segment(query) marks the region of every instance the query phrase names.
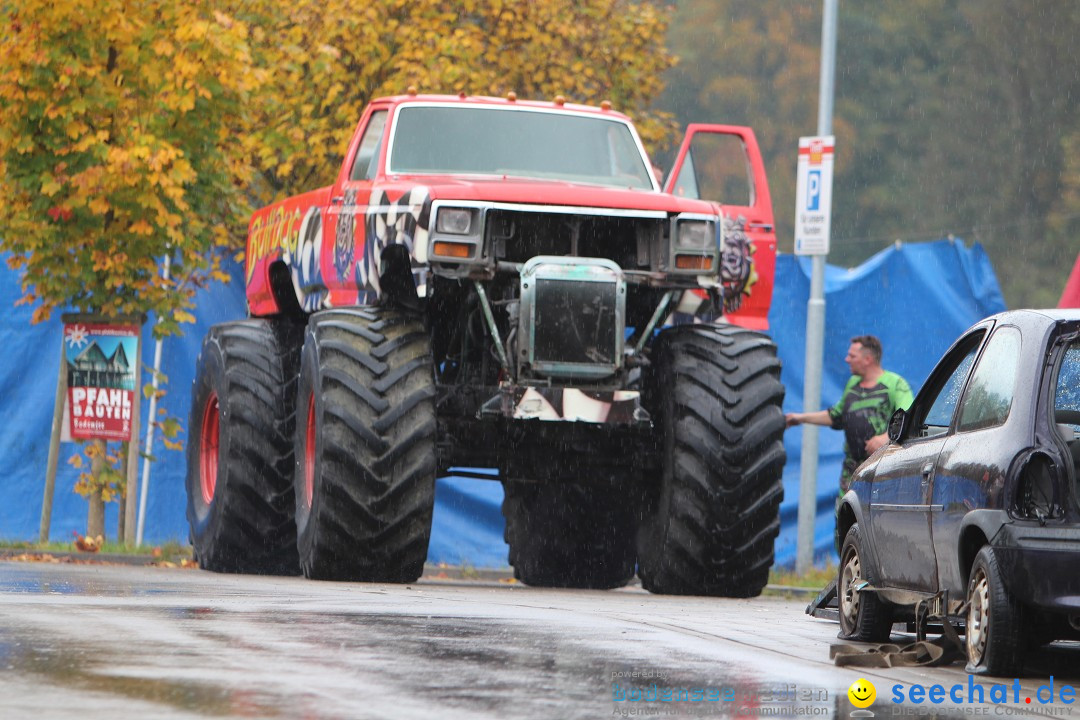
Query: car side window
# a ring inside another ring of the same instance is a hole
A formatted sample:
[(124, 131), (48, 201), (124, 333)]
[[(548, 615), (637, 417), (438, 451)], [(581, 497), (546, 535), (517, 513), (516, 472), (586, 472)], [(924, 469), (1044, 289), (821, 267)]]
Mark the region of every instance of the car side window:
[(961, 405), (959, 431), (968, 431), (1003, 425), (1009, 414), (1014, 395), (1017, 372), (1020, 358), (1021, 336), (1017, 328), (1003, 327), (995, 331), (975, 369)]
[(1057, 422), (1076, 426), (1080, 431), (1080, 340), (1074, 340), (1066, 351), (1060, 368), (1056, 386), (1054, 407)]
[(952, 356), (956, 364), (939, 377), (936, 395), (928, 397), (926, 401), (920, 403), (921, 408), (925, 408), (924, 415), (919, 419), (920, 408), (916, 408), (916, 421), (913, 427), (918, 428), (918, 436), (927, 437), (943, 434), (948, 430), (963, 388), (978, 351), (984, 333), (980, 331), (965, 340), (963, 345)]
[(356, 153), (349, 177), (350, 181), (357, 181), (374, 178), (375, 173), (375, 160), (379, 150), (387, 118), (387, 110), (373, 112), (368, 122)]

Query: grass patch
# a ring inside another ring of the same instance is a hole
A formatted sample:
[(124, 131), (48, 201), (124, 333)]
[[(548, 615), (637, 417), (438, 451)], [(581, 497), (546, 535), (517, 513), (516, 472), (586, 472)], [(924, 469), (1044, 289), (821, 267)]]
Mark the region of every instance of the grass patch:
[[(103, 544), (98, 553), (116, 555), (147, 556), (163, 561), (178, 562), (192, 557), (192, 547), (174, 540), (158, 544), (144, 544), (140, 546), (128, 546), (122, 542), (107, 540)], [(22, 541), (8, 541), (0, 540), (0, 550), (15, 551), (28, 554), (79, 553), (90, 557), (97, 553), (82, 553), (76, 547), (74, 541), (66, 542), (58, 542), (54, 541), (45, 543)]]
[(804, 587), (819, 590), (837, 577), (837, 567), (830, 562), (825, 568), (814, 567), (802, 574), (798, 574), (792, 569), (774, 569), (770, 571), (769, 584), (790, 587)]

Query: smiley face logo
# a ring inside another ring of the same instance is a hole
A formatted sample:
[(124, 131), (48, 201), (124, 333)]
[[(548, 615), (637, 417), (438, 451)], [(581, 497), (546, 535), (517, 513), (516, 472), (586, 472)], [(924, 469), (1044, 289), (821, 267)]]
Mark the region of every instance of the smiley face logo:
[(866, 708), (873, 704), (876, 697), (876, 690), (875, 686), (864, 678), (859, 678), (848, 689), (848, 697), (852, 705), (858, 708)]

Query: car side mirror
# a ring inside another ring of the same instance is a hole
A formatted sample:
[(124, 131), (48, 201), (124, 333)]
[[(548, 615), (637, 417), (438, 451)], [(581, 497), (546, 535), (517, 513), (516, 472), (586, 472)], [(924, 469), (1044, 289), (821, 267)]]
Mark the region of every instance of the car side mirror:
[(906, 432), (909, 421), (909, 415), (904, 409), (898, 408), (892, 415), (888, 424), (888, 436), (891, 442), (899, 442)]

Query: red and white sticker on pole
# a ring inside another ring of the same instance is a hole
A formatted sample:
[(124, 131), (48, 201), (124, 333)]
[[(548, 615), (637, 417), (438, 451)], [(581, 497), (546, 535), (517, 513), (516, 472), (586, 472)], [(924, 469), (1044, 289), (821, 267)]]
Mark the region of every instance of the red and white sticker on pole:
[(795, 240), (794, 250), (796, 255), (827, 255), (829, 251), (834, 144), (834, 136), (800, 137), (797, 170)]
[(66, 362), (67, 386), (62, 441), (97, 439), (127, 441), (132, 438), (133, 408), (138, 399), (136, 394), (139, 330), (138, 325), (118, 325), (72, 322), (64, 325), (64, 357)]

